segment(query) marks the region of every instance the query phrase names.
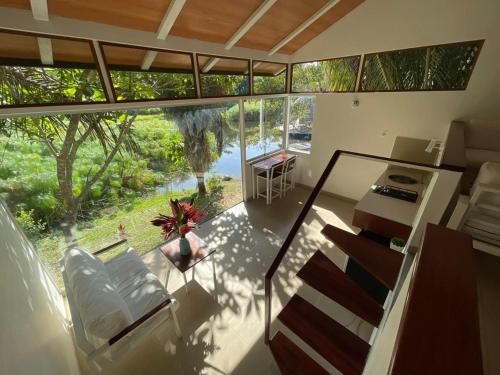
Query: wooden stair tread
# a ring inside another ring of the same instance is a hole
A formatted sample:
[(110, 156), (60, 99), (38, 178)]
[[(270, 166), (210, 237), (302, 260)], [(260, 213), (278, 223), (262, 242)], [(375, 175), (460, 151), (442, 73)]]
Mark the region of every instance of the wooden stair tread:
[(361, 374), (363, 370), (370, 347), (368, 343), (363, 340), (343, 326), (297, 295), (294, 295), (290, 301), (280, 313), (277, 318), (296, 334), (312, 348), (341, 372), (344, 374)]
[(307, 284), (338, 303), (358, 316), (374, 326), (378, 326), (382, 318), (384, 311), (382, 307), (372, 298), (355, 282), (330, 260), (320, 251), (316, 251), (303, 268), (298, 272), (297, 276), (301, 278)]
[(270, 342), (270, 348), (278, 366), (282, 374), (299, 375), (309, 374), (326, 375), (329, 373), (325, 370), (282, 333), (278, 331), (277, 333)]
[(343, 251), (371, 274), (384, 285), (392, 290), (395, 286), (402, 262), (404, 257), (402, 253), (396, 251), (372, 241), (340, 229), (331, 225), (326, 225), (323, 229), (321, 233), (337, 245)]

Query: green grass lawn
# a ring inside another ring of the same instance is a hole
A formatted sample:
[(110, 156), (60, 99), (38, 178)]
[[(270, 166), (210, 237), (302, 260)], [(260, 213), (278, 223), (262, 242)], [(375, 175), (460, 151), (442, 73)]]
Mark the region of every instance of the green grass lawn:
[[(94, 220), (79, 224), (77, 231), (78, 244), (81, 249), (93, 252), (118, 241), (117, 228), (121, 223), (125, 227), (127, 242), (127, 246), (131, 246), (141, 255), (155, 248), (164, 241), (159, 227), (152, 226), (150, 222), (159, 213), (170, 214), (169, 199), (188, 199), (195, 193), (195, 189), (182, 192), (171, 192), (155, 194), (145, 198), (138, 198), (122, 206), (103, 209)], [(221, 212), (242, 201), (240, 180), (223, 181), (220, 188), (210, 192), (203, 198), (199, 199), (197, 203), (200, 208), (207, 210), (209, 214), (202, 222), (210, 219)], [(60, 270), (59, 261), (63, 254), (66, 247), (62, 233), (54, 232), (48, 236), (37, 241), (36, 245), (41, 258), (52, 274), (60, 290), (64, 291)], [(123, 250), (125, 245), (103, 255), (101, 259), (106, 259)]]

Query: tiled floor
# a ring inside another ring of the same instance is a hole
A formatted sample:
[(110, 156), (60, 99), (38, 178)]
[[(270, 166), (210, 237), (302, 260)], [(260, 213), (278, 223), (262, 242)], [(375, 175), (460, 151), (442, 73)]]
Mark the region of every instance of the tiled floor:
[[(191, 272), (188, 273), (189, 295), (185, 292), (183, 278), (175, 269), (171, 272), (168, 289), (180, 303), (178, 314), (184, 336), (182, 340), (176, 340), (171, 323), (118, 363), (108, 369), (111, 374), (276, 374), (277, 370), (270, 352), (263, 339), (264, 325), (264, 275), (289, 231), (309, 192), (298, 187), (283, 199), (274, 201), (271, 206), (266, 206), (262, 200), (239, 204), (203, 225), (196, 233), (216, 250), (216, 285), (215, 290), (211, 262), (203, 262), (196, 266), (195, 279), (191, 281)], [(345, 255), (325, 240), (319, 232), (326, 222), (349, 230), (352, 217), (352, 203), (322, 195), (317, 201), (274, 279), (273, 308), (274, 317), (296, 291), (327, 312), (367, 340), (372, 328), (335, 303), (328, 301), (302, 284), (295, 274), (315, 250), (320, 248), (341, 267), (345, 261)], [(163, 280), (166, 276), (167, 262), (159, 251), (147, 253), (143, 258), (150, 268)]]

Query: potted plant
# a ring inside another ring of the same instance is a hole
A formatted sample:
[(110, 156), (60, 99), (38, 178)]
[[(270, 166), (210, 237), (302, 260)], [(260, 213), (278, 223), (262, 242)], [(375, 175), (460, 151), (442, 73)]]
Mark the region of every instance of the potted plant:
[(402, 252), (406, 244), (406, 241), (403, 239), (395, 237), (391, 239), (390, 246), (391, 249)]
[(170, 206), (172, 211), (172, 215), (168, 216), (161, 214), (150, 222), (155, 226), (161, 226), (164, 238), (164, 239), (168, 239), (174, 234), (178, 234), (180, 237), (180, 254), (183, 256), (191, 256), (191, 250), (189, 242), (185, 235), (198, 226), (197, 222), (209, 214), (206, 212), (200, 212), (198, 208), (194, 206), (194, 198), (188, 203), (170, 199)]

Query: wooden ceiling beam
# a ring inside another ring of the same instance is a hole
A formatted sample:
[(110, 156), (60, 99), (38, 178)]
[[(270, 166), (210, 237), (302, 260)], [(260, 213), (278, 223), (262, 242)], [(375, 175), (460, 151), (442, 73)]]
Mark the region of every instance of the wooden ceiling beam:
[[(48, 38), (42, 38), (38, 37), (37, 40), (41, 63), (45, 65), (53, 65), (54, 63), (52, 47), (52, 41)], [(30, 0), (30, 5), (33, 17), (37, 21), (49, 21), (47, 0)]]
[(30, 0), (30, 4), (33, 16), (34, 19), (38, 21), (49, 21), (47, 0)]
[[(187, 0), (172, 0), (163, 18), (157, 31), (157, 39), (161, 40), (165, 40), (170, 31), (179, 15)], [(149, 50), (146, 54), (142, 62), (141, 67), (142, 70), (148, 70), (151, 66), (155, 59), (158, 53), (157, 51), (153, 51)]]
[(40, 55), (41, 63), (45, 65), (53, 65), (54, 63), (51, 39), (47, 38), (45, 38), (37, 37), (37, 41)]
[[(264, 0), (261, 4), (252, 14), (229, 39), (224, 46), (225, 50), (230, 50), (255, 24), (276, 2), (278, 0)], [(219, 62), (220, 58), (211, 58), (205, 65), (202, 69), (202, 73), (207, 73)]]
[(161, 40), (165, 40), (180, 13), (186, 2), (186, 0), (172, 0), (163, 18), (157, 31), (157, 38)]
[(284, 38), (271, 49), (268, 53), (268, 55), (272, 55), (279, 51), (283, 47), (298, 35), (301, 33), (316, 21), (340, 1), (341, 0), (330, 0), (322, 7), (293, 31)]
[(209, 59), (207, 63), (206, 63), (202, 69), (202, 73), (208, 73), (220, 60), (220, 58), (212, 58), (210, 59)]
[(149, 70), (156, 57), (158, 53), (157, 51), (148, 50), (145, 55), (141, 64), (141, 69), (144, 70)]
[(231, 37), (225, 44), (225, 49), (228, 50), (232, 48), (255, 24), (271, 7), (275, 4), (277, 0), (265, 0), (240, 27)]

